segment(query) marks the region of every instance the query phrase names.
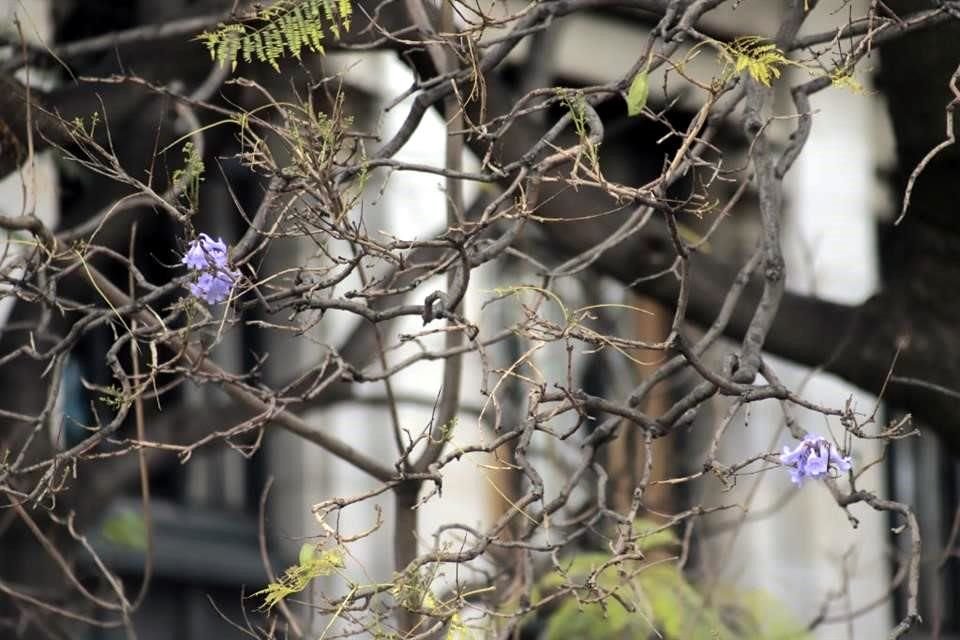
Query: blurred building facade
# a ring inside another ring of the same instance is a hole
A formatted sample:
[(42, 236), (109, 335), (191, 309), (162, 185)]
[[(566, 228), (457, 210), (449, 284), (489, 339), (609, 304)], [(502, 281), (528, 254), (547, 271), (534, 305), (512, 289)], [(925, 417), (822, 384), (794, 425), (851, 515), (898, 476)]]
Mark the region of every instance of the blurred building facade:
[[(229, 448), (206, 452), (156, 478), (156, 573), (150, 599), (137, 618), (147, 640), (225, 637), (223, 616), (236, 620), (247, 595), (266, 582), (257, 541), (261, 488), (273, 478), (267, 511), (275, 569), (291, 563), (302, 540), (321, 532), (310, 507), (331, 496), (360, 494), (374, 485), (363, 473), (286, 433), (269, 433), (262, 452), (248, 460)], [(705, 578), (764, 590), (784, 600), (803, 621), (827, 616), (815, 634), (822, 640), (849, 637), (869, 639), (885, 636), (902, 604), (882, 599), (895, 567), (898, 541), (885, 517), (857, 510), (861, 525), (855, 531), (822, 487), (808, 486), (799, 491), (767, 474), (722, 493), (717, 486), (699, 486), (664, 497), (663, 507), (713, 499), (743, 504), (743, 513), (709, 520), (697, 544), (698, 571)], [(879, 97), (832, 89), (814, 97), (814, 132), (788, 180), (788, 222), (785, 239), (791, 288), (842, 302), (858, 303), (878, 287), (875, 229), (879, 209), (877, 168), (890, 160), (892, 146)], [(942, 606), (944, 630), (960, 634), (960, 614), (947, 604), (960, 602), (960, 570), (956, 562), (939, 572), (930, 570), (945, 545), (960, 495), (960, 471), (930, 437), (900, 442), (895, 453), (862, 480), (869, 489), (916, 505), (927, 547), (923, 590), (926, 608)], [(633, 63), (637, 46), (652, 26), (633, 14), (597, 13), (566, 19), (545, 42), (518, 50), (511, 63), (523, 66), (527, 56), (542, 56), (538, 70), (549, 84), (594, 84), (616, 78)], [(368, 227), (408, 237), (423, 237), (442, 226), (445, 197), (440, 179), (409, 175), (373, 176), (362, 213)], [(386, 135), (400, 125), (403, 104), (382, 115), (384, 106), (413, 82), (408, 70), (390, 54), (332, 54), (326, 64), (344, 70), (352, 101), (350, 109)], [(489, 523), (503, 508), (494, 476), (475, 458), (451, 467), (442, 494), (422, 509), (419, 535), (428, 542), (441, 522)], [(377, 389), (363, 389), (370, 397), (312, 411), (305, 416), (375, 457), (392, 460), (395, 444), (384, 436), (389, 418)], [(264, 378), (281, 381), (292, 364), (313, 365), (323, 352), (298, 339), (235, 331), (215, 351), (220, 364), (233, 371), (247, 364), (250, 352), (271, 353)], [(443, 365), (427, 361), (412, 368), (395, 385), (402, 423), (417, 432), (429, 423)], [(724, 454), (735, 460), (742, 451), (776, 450), (788, 442), (778, 405), (755, 405), (726, 440)], [(58, 219), (56, 165), (43, 158), (30, 173), (8, 177), (0, 187), (6, 215), (15, 215), (22, 182), (36, 186), (37, 212), (53, 227)], [(815, 400), (835, 405), (850, 395), (861, 412), (871, 412), (876, 399), (829, 377), (777, 361), (782, 379)], [(778, 22), (779, 3), (745, 2), (736, 14), (715, 15), (707, 27), (722, 35), (770, 33)], [(367, 580), (388, 580), (393, 572), (389, 525), (350, 549)], [(453, 445), (474, 440), (483, 428), (479, 416), (486, 399), (479, 393), (479, 367), (468, 359), (462, 387), (463, 409)], [(400, 154), (405, 160), (442, 165), (444, 128), (439, 116), (433, 115)], [(743, 256), (756, 236), (756, 220), (747, 203), (713, 244), (718, 252)], [(521, 266), (514, 273), (485, 269), (472, 281), (466, 304), (467, 315), (476, 314), (490, 289), (524, 279)], [(135, 583), (143, 554), (105, 539), (97, 541), (107, 560)], [(351, 331), (353, 320), (331, 312), (312, 331), (313, 343), (337, 342)], [(48, 1), (3, 0), (7, 21), (17, 6), (29, 12), (41, 33), (52, 34)], [(605, 143), (605, 152), (630, 158), (631, 145), (652, 143), (649, 131), (627, 129)], [(378, 517), (371, 507), (346, 511), (339, 525), (345, 532), (368, 530)], [(231, 212), (231, 195), (213, 178), (205, 184), (202, 199), (210, 209)], [(795, 416), (811, 432), (841, 436), (842, 427), (800, 414)], [(674, 458), (696, 453), (702, 442), (693, 436), (668, 443)], [(242, 230), (225, 216), (206, 232), (234, 241)], [(316, 258), (307, 245), (293, 246), (275, 259), (295, 263)], [(664, 106), (672, 86), (651, 78), (651, 106)], [(602, 389), (624, 384), (624, 377), (579, 371)], [(853, 455), (861, 463), (881, 457), (878, 447), (859, 441)], [(836, 8), (822, 2), (808, 28), (824, 28)], [(132, 496), (111, 506), (104, 518), (139, 510)], [(221, 401), (206, 387), (184, 396), (185, 403)], [(546, 371), (562, 368), (562, 355), (545, 352), (537, 361)], [(705, 56), (691, 62), (689, 73), (708, 78), (713, 68)], [(697, 93), (678, 91), (680, 111), (699, 108)], [(377, 500), (387, 524), (394, 505), (388, 493)], [(558, 485), (564, 467), (558, 463), (545, 478)], [(316, 589), (344, 589), (341, 581), (318, 581)], [(793, 123), (788, 119), (774, 126), (784, 141)], [(115, 632), (91, 631), (90, 639), (120, 637)], [(245, 196), (255, 203), (258, 186), (252, 183)], [(696, 429), (711, 433), (710, 415)], [(850, 625), (844, 615), (865, 609)], [(9, 312), (7, 299), (0, 301), (0, 317)], [(789, 97), (784, 94), (780, 106), (789, 111)], [(643, 176), (616, 176), (632, 183)], [(83, 394), (82, 384), (64, 393)], [(413, 321), (398, 330), (417, 330)]]

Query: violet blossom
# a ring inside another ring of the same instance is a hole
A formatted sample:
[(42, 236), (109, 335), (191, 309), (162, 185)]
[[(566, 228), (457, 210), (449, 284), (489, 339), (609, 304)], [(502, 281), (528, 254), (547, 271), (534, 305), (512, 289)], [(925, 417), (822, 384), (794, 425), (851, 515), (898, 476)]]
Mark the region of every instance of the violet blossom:
[(829, 476), (831, 471), (842, 473), (849, 471), (852, 466), (849, 456), (841, 456), (836, 447), (822, 436), (807, 433), (802, 442), (792, 451), (788, 446), (784, 446), (780, 459), (781, 463), (787, 466), (793, 483), (799, 485), (807, 478), (821, 479)]
[(224, 301), (229, 295), (240, 276), (239, 271), (230, 269), (228, 263), (228, 254), (226, 245), (220, 237), (215, 240), (202, 232), (190, 245), (181, 262), (197, 274), (196, 280), (188, 285), (192, 294), (210, 304), (214, 304)]

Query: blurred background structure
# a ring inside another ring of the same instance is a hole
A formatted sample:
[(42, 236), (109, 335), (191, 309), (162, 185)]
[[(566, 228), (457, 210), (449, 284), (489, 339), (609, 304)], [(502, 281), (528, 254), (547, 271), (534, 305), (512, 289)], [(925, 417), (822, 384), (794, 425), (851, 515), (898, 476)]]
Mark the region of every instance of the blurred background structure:
[[(198, 450), (187, 465), (160, 451), (153, 466), (154, 576), (146, 604), (135, 615), (140, 640), (243, 637), (224, 620), (240, 618), (248, 596), (267, 582), (261, 556), (261, 514), (268, 525), (266, 545), (276, 571), (294, 562), (302, 541), (321, 532), (310, 507), (321, 501), (374, 488), (377, 483), (350, 465), (286, 432), (269, 431), (255, 456), (242, 455), (246, 441)], [(883, 638), (906, 605), (888, 593), (900, 540), (886, 515), (855, 506), (856, 529), (821, 485), (794, 490), (784, 472), (783, 478), (744, 479), (731, 487), (708, 481), (655, 487), (655, 502), (665, 514), (704, 502), (739, 504), (743, 509), (718, 512), (696, 528), (690, 570), (707, 584), (732, 584), (776, 595), (803, 621), (827, 620), (814, 631), (820, 640)], [(858, 77), (866, 92), (831, 89), (814, 96), (816, 119), (810, 139), (787, 180), (788, 217), (785, 239), (791, 289), (839, 302), (858, 304), (875, 292), (880, 281), (878, 226), (888, 223), (894, 208), (883, 177), (892, 167), (896, 146), (883, 100), (866, 73)], [(931, 435), (901, 441), (884, 455), (880, 441), (857, 440), (854, 460), (884, 459), (862, 480), (872, 489), (915, 506), (926, 542), (921, 600), (926, 625), (910, 638), (960, 638), (960, 560), (942, 556), (956, 532), (960, 501), (960, 466)], [(509, 60), (507, 75), (519, 95), (535, 86), (587, 86), (611, 80), (634, 62), (637, 47), (654, 25), (641, 12), (599, 9), (567, 17), (558, 28), (532, 35)], [(16, 14), (25, 37), (49, 45), (226, 9), (229, 2), (3, 0), (1, 19), (9, 34)], [(333, 311), (315, 315), (306, 334), (268, 330), (277, 320), (250, 308), (244, 330), (230, 333), (215, 347), (215, 359), (229, 371), (258, 365), (264, 380), (277, 386), (323, 356), (325, 343), (342, 344), (359, 326), (355, 317)], [(96, 476), (75, 504), (105, 561), (134, 585), (143, 565), (136, 467), (117, 460), (113, 471)], [(385, 139), (402, 124), (405, 109), (395, 101), (415, 79), (393, 52), (330, 52), (310, 70), (318, 76), (342, 74), (347, 111), (359, 130), (376, 131)], [(3, 215), (14, 215), (23, 197), (35, 199), (37, 212), (49, 227), (72, 226), (80, 216), (122, 197), (117, 187), (80, 173), (49, 150), (0, 185)], [(428, 541), (446, 521), (487, 525), (510, 508), (510, 475), (497, 457), (467, 458), (447, 469), (442, 495), (423, 505), (417, 535)], [(364, 186), (362, 218), (369, 231), (425, 238), (444, 225), (443, 177), (376, 171)], [(233, 203), (255, 211), (265, 186), (234, 162), (216, 160), (230, 139), (212, 127), (206, 137), (205, 162), (214, 171), (202, 185), (199, 228), (234, 244), (244, 230)], [(396, 448), (383, 427), (390, 419), (387, 392), (378, 384), (359, 391), (333, 392), (303, 414), (377, 459), (391, 460)], [(63, 449), (85, 436), (79, 426), (97, 397), (90, 385), (111, 380), (101, 355), (111, 339), (106, 327), (98, 345), (95, 332), (72, 352), (49, 438)], [(643, 154), (641, 149), (670, 147), (666, 128), (604, 112), (611, 123), (601, 152), (612, 179), (639, 185), (658, 175), (663, 154)], [(670, 311), (608, 279), (570, 279), (559, 283), (573, 307), (595, 304), (602, 293), (653, 313), (597, 313), (620, 334), (658, 341), (669, 330)], [(719, 458), (778, 449), (789, 442), (776, 402), (755, 403), (729, 427)], [(401, 423), (417, 433), (430, 423), (442, 377), (442, 362), (422, 361), (407, 370), (392, 384)], [(711, 423), (724, 417), (729, 401), (719, 397), (695, 425), (657, 443), (652, 469), (659, 478), (699, 472), (686, 466), (710, 445)], [(489, 264), (471, 280), (466, 314), (505, 328), (502, 307), (483, 307), (496, 289), (531, 280), (536, 272), (521, 260)], [(782, 3), (747, 0), (711, 14), (706, 28), (717, 38), (776, 31)], [(450, 447), (473, 441), (489, 426), (494, 409), (484, 394), (477, 353), (465, 359), (461, 409)], [(828, 374), (785, 364), (778, 367), (784, 382), (816, 401), (835, 403), (846, 396), (866, 415), (878, 400)], [(710, 251), (721, 257), (746, 257), (760, 232), (755, 194), (748, 194), (710, 240)], [(631, 389), (647, 372), (647, 366), (601, 354), (572, 374), (597, 396)], [(177, 231), (160, 216), (143, 217), (136, 252), (159, 269), (178, 260)], [(393, 570), (391, 531), (387, 526), (350, 548), (366, 582), (390, 580)], [(0, 512), (0, 576), (23, 574), (37, 560), (32, 538)], [(608, 451), (611, 487), (629, 487), (645, 466), (643, 442), (625, 432)], [(442, 166), (445, 131), (441, 117), (433, 112), (397, 158)], [(697, 110), (697, 96), (654, 75), (650, 80), (650, 109), (672, 106), (672, 126), (684, 128)], [(386, 493), (336, 523), (346, 531), (362, 531), (391, 518), (393, 500)], [(323, 259), (310, 244), (293, 240), (278, 242), (266, 258), (273, 270)], [(228, 397), (207, 384), (165, 399), (185, 407), (175, 420), (189, 420), (191, 406), (232, 408)], [(544, 465), (547, 489), (555, 490), (570, 473), (565, 454), (545, 441), (532, 452)], [(111, 123), (119, 156), (140, 157), (155, 145), (131, 123)], [(173, 57), (150, 72), (191, 91), (202, 83), (209, 68), (186, 69)], [(829, 29), (836, 11), (864, 12), (869, 0), (822, 2), (806, 28), (813, 32)], [(119, 51), (84, 58), (84, 75), (109, 76), (128, 63)], [(563, 374), (563, 349), (553, 344), (530, 358), (548, 379)], [(842, 438), (843, 428), (816, 414), (796, 414), (806, 431)], [(61, 68), (31, 70), (33, 81), (50, 86), (71, 82)], [(704, 51), (686, 70), (707, 79), (716, 65)], [(4, 323), (27, 322), (5, 297), (0, 303)], [(508, 362), (523, 345), (510, 339), (493, 347)], [(413, 340), (387, 357), (397, 363), (422, 348)], [(508, 416), (524, 411), (522, 396), (495, 408)], [(665, 407), (685, 390), (671, 384), (658, 392)], [(793, 123), (773, 123), (773, 138), (784, 145)], [(418, 319), (405, 318), (395, 330), (414, 335), (422, 328)], [(467, 189), (467, 202), (485, 202), (489, 195), (484, 186)], [(345, 589), (342, 579), (319, 579), (310, 589)], [(89, 630), (87, 640), (125, 637), (122, 631)], [(154, 427), (175, 435), (182, 424), (165, 423), (161, 413)], [(282, 92), (294, 81), (275, 74), (271, 90)], [(323, 633), (327, 620), (313, 620), (314, 634)], [(162, 125), (184, 135), (181, 124), (168, 120)], [(409, 298), (422, 301), (429, 282)], [(227, 85), (224, 94), (251, 90)], [(4, 380), (4, 393), (21, 393)]]

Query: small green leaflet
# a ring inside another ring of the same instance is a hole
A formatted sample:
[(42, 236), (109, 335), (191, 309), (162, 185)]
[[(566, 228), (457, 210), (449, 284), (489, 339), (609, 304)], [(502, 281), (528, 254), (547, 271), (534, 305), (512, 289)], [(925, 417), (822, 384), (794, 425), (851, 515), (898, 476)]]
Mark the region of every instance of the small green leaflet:
[(648, 74), (646, 70), (641, 70), (634, 77), (629, 88), (626, 98), (627, 107), (629, 116), (635, 116), (641, 113), (646, 104), (649, 91), (648, 78)]
[(305, 543), (300, 548), (298, 560), (301, 567), (308, 568), (313, 564), (318, 555), (317, 551), (317, 547), (315, 544)]

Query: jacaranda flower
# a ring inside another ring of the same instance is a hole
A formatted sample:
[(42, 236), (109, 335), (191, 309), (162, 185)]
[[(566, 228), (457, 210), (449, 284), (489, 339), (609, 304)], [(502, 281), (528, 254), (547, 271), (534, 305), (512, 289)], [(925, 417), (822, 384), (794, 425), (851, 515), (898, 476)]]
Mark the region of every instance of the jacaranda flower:
[(793, 451), (785, 445), (779, 461), (788, 467), (791, 479), (795, 484), (800, 485), (807, 478), (820, 479), (828, 476), (832, 470), (841, 473), (849, 471), (852, 465), (849, 457), (840, 455), (834, 445), (820, 435), (807, 434), (799, 445)]
[(188, 286), (193, 295), (204, 300), (209, 304), (215, 304), (221, 302), (227, 298), (240, 275), (238, 271), (230, 269), (228, 263), (228, 254), (226, 245), (220, 238), (214, 240), (206, 234), (201, 233), (190, 245), (182, 260), (183, 264), (197, 273), (197, 279)]
[(186, 254), (181, 262), (193, 270), (218, 269), (227, 269), (227, 247), (220, 237), (215, 241), (205, 233), (201, 233), (190, 245)]

